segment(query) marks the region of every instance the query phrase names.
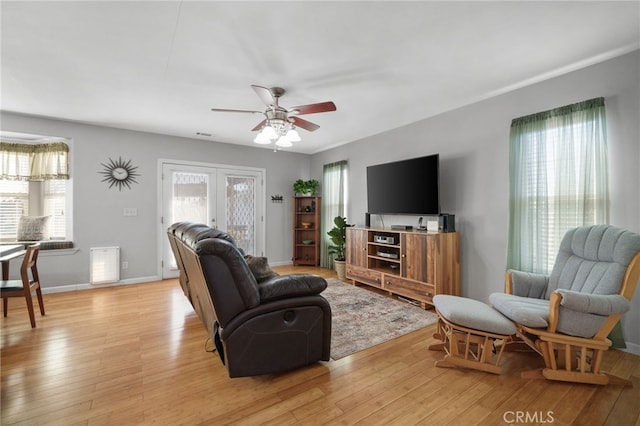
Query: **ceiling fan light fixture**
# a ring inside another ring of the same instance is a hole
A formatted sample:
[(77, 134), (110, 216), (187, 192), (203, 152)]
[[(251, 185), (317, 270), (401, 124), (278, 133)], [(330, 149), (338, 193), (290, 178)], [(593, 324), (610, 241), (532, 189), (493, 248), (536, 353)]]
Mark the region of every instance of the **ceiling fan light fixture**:
[(258, 133), (254, 140), (255, 143), (264, 145), (269, 144), (272, 142), (271, 139), (266, 136), (263, 131), (262, 131)]
[(291, 141), (288, 139), (286, 135), (284, 136), (280, 136), (275, 144), (279, 147), (291, 147), (292, 145)]
[(336, 106), (332, 101), (297, 106), (289, 109), (279, 106), (279, 99), (286, 91), (280, 87), (269, 88), (257, 85), (250, 85), (260, 99), (267, 107), (265, 111), (218, 108), (211, 108), (212, 111), (242, 113), (263, 114), (265, 118), (251, 131), (261, 130), (254, 139), (255, 143), (267, 145), (274, 142), (274, 152), (279, 147), (291, 147), (293, 142), (300, 142), (301, 138), (296, 129), (296, 127), (312, 132), (321, 127), (298, 116), (302, 115), (336, 111)]
[(301, 140), (301, 138), (297, 131), (293, 127), (287, 131), (286, 136), (289, 141), (294, 142), (300, 142)]
[(266, 138), (271, 139), (275, 139), (279, 136), (278, 135), (275, 130), (271, 125), (266, 125), (262, 130), (260, 133), (264, 135)]

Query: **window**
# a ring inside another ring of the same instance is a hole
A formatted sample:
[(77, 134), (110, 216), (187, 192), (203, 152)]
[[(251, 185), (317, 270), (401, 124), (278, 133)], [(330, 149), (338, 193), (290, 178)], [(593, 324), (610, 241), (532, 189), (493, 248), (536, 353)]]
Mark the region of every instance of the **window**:
[(66, 239), (69, 235), (65, 212), (68, 201), (67, 187), (68, 177), (68, 145), (63, 142), (38, 142), (31, 140), (27, 143), (23, 141), (3, 138), (0, 147), (0, 241), (16, 241), (18, 224), (21, 216), (51, 216), (49, 223), (49, 231), (51, 239)]
[(322, 200), (321, 241), (321, 266), (327, 268), (333, 268), (333, 257), (329, 255), (328, 248), (330, 242), (327, 233), (333, 227), (334, 219), (337, 215), (346, 216), (347, 194), (347, 161), (340, 161), (338, 162), (324, 165), (322, 186), (323, 196)]
[(0, 180), (0, 241), (5, 240), (16, 240), (18, 223), (20, 216), (28, 214), (29, 208), (29, 183), (25, 181), (14, 181)]
[(547, 274), (551, 271), (562, 238), (567, 230), (574, 227), (608, 222), (609, 201), (608, 192), (606, 125), (604, 98), (599, 98), (512, 120), (511, 126), (510, 147), (510, 223), (507, 267), (531, 272)]
[(43, 206), (42, 215), (51, 217), (49, 224), (49, 230), (51, 239), (65, 239), (67, 235), (66, 228), (66, 215), (65, 217), (67, 180), (56, 179), (52, 180), (43, 181)]

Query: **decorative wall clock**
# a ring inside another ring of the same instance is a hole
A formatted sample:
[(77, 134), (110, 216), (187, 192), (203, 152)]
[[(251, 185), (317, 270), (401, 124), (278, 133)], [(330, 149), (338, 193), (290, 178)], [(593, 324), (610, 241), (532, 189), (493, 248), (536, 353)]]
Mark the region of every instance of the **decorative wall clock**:
[(135, 178), (141, 174), (136, 173), (138, 167), (132, 165), (131, 160), (124, 162), (120, 156), (116, 162), (110, 158), (107, 164), (101, 163), (103, 167), (103, 171), (99, 172), (100, 174), (105, 175), (101, 182), (106, 182), (109, 184), (109, 188), (116, 187), (121, 191), (124, 186), (131, 189), (131, 183), (138, 183)]

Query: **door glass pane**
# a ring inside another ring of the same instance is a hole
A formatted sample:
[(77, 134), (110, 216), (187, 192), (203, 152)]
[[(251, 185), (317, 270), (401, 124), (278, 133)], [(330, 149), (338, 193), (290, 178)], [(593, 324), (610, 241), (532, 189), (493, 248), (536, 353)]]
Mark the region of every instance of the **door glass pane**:
[(181, 221), (189, 221), (198, 223), (207, 224), (208, 211), (207, 194), (209, 179), (208, 174), (188, 172), (173, 172), (172, 177), (173, 192), (172, 203), (172, 214), (171, 223), (175, 223)]
[(255, 254), (255, 187), (256, 179), (253, 177), (242, 177), (226, 176), (226, 218), (227, 232), (235, 238), (238, 247), (242, 248), (247, 254)]

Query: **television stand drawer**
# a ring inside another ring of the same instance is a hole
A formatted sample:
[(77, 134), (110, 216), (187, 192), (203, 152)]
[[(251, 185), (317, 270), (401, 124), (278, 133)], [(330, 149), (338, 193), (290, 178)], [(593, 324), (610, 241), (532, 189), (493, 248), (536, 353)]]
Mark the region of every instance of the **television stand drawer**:
[(432, 303), (432, 299), (435, 293), (434, 286), (430, 284), (413, 281), (390, 275), (385, 275), (383, 284), (383, 288), (388, 291), (395, 294), (401, 295), (418, 300), (423, 302)]
[(377, 271), (362, 267), (355, 266), (347, 264), (346, 269), (346, 277), (355, 281), (363, 283), (374, 286), (380, 288), (382, 287), (382, 274)]

